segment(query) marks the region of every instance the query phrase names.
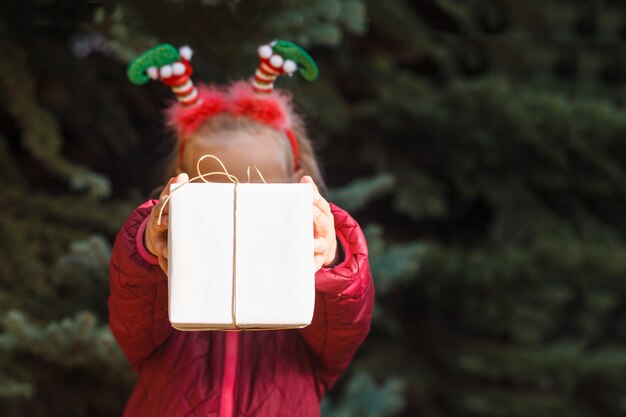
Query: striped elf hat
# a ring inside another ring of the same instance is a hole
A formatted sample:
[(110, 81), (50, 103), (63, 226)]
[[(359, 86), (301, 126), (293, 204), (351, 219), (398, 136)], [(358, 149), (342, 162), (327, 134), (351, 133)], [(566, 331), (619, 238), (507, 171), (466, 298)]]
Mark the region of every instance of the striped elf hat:
[(258, 48), (258, 53), (260, 62), (252, 82), (254, 90), (258, 93), (265, 94), (273, 92), (274, 82), (278, 76), (286, 73), (290, 76), (297, 70), (306, 81), (314, 81), (318, 75), (318, 69), (315, 62), (306, 51), (295, 44), (287, 41), (276, 40), (269, 44), (263, 45)]
[(128, 77), (131, 82), (137, 85), (142, 85), (146, 83), (150, 80), (159, 80), (164, 84), (170, 87), (178, 100), (181, 104), (189, 106), (196, 104), (199, 98), (198, 91), (190, 78), (193, 71), (190, 62), (192, 54), (192, 50), (187, 46), (183, 46), (177, 51), (171, 44), (161, 44), (145, 52), (133, 61), (128, 68)]

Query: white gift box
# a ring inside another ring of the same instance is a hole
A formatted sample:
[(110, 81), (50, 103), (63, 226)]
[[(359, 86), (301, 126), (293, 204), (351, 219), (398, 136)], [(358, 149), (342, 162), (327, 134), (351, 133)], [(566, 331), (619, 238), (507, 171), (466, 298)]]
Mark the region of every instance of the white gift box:
[(239, 329), (270, 329), (303, 327), (311, 323), (315, 298), (313, 240), (312, 185), (300, 183), (289, 184), (225, 183), (188, 183), (172, 191), (169, 203), (168, 261), (169, 265), (169, 318), (172, 326), (180, 330)]

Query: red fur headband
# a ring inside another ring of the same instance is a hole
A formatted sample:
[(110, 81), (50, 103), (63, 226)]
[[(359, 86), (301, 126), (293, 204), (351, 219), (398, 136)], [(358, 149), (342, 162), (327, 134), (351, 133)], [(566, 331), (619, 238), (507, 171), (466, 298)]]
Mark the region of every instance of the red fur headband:
[(167, 124), (176, 130), (180, 142), (179, 157), (182, 158), (187, 141), (196, 131), (212, 117), (219, 114), (228, 113), (236, 116), (247, 117), (255, 121), (269, 126), (279, 131), (285, 132), (293, 151), (294, 163), (294, 170), (298, 170), (300, 152), (298, 143), (291, 127), (291, 98), (288, 94), (274, 90), (270, 93), (262, 95), (257, 94), (251, 84), (245, 81), (237, 81), (226, 88), (210, 85), (199, 84), (198, 89), (198, 102), (194, 105), (186, 105), (180, 102), (173, 103), (166, 111)]
[(192, 50), (185, 46), (178, 51), (170, 44), (162, 44), (144, 53), (129, 66), (128, 73), (129, 79), (136, 84), (143, 84), (151, 79), (161, 81), (172, 89), (179, 101), (166, 109), (167, 123), (176, 130), (180, 140), (179, 158), (183, 157), (187, 139), (212, 117), (219, 114), (228, 113), (237, 116), (246, 117), (285, 133), (289, 140), (293, 151), (294, 161), (294, 171), (298, 169), (300, 156), (299, 146), (291, 124), (291, 95), (273, 90), (273, 83), (278, 76), (285, 73), (291, 74), (297, 70), (305, 79), (311, 81), (317, 78), (318, 72), (316, 64), (306, 52), (293, 43), (282, 41), (275, 41), (270, 44), (261, 46), (258, 51), (260, 62), (252, 82), (240, 81), (225, 87), (201, 85), (197, 89), (190, 78), (193, 71), (190, 62)]

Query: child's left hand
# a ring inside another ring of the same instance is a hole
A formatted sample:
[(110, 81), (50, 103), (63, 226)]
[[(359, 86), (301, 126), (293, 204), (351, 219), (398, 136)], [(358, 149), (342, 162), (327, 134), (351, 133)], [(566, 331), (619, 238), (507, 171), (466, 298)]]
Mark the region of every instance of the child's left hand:
[(314, 182), (310, 176), (303, 176), (300, 181), (302, 183), (311, 183), (313, 186), (313, 210), (314, 232), (314, 255), (315, 271), (317, 272), (321, 267), (326, 266), (334, 262), (337, 254), (337, 242), (333, 215), (332, 215), (329, 203), (323, 198)]

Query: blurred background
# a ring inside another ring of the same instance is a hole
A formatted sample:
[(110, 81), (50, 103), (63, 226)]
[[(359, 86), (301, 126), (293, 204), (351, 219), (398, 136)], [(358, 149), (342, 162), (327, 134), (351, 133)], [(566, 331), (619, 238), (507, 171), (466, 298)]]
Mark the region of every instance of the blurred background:
[(161, 182), (162, 163), (174, 144), (160, 117), (170, 91), (156, 82), (139, 88), (126, 81), (126, 66), (135, 55), (160, 42), (194, 48), (195, 80), (222, 82), (254, 74), (257, 46), (276, 38), (292, 40), (306, 48), (320, 65), (320, 79), (310, 85), (297, 77), (281, 79), (277, 85), (291, 90), (315, 140), (330, 188), (328, 198), (348, 210), (366, 230), (377, 294), (373, 328), (350, 368), (326, 398), (322, 408), (325, 417), (460, 416), (626, 416), (626, 144), (626, 2), (615, 0), (562, 1), (466, 0), (193, 0), (188, 1), (8, 0), (0, 2), (0, 213), (0, 416), (120, 416), (135, 379), (107, 327), (108, 263), (112, 242), (125, 217)]

